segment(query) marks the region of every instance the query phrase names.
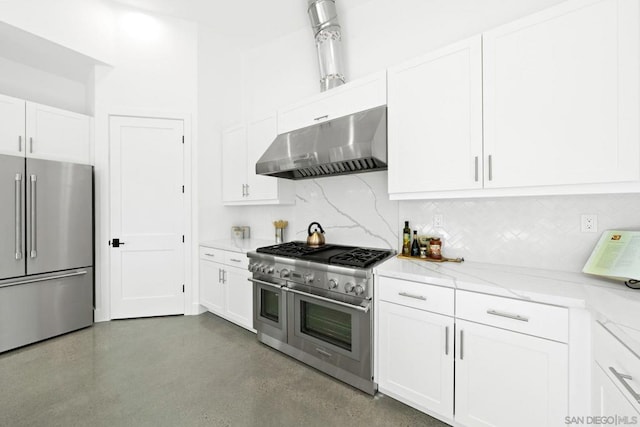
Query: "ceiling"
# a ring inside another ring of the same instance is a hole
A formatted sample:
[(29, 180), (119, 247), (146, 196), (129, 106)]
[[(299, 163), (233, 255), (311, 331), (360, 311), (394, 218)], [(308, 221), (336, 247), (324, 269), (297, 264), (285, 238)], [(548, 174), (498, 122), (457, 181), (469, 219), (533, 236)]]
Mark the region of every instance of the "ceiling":
[[(216, 0), (114, 0), (115, 2), (146, 11), (193, 21), (211, 27), (221, 34), (232, 36), (257, 36), (261, 34), (265, 40), (271, 39), (288, 34), (309, 25), (307, 13), (307, 0), (230, 0), (226, 1)], [(370, 0), (337, 0), (338, 13), (343, 6), (351, 8)]]

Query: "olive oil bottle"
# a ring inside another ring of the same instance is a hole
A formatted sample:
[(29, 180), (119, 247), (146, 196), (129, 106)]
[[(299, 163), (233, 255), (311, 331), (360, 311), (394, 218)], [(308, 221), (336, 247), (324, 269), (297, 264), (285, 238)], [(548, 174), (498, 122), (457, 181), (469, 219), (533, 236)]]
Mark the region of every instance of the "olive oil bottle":
[(409, 222), (405, 220), (405, 225), (403, 231), (403, 239), (402, 254), (406, 256), (409, 256), (411, 252), (411, 230), (409, 227)]

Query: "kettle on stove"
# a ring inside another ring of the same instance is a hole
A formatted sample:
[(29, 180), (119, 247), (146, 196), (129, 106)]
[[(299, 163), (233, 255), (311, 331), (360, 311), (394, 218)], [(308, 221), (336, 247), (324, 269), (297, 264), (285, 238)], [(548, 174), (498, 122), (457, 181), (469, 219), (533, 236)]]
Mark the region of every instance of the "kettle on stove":
[[(307, 245), (309, 246), (316, 247), (321, 246), (325, 244), (324, 231), (321, 226), (318, 222), (313, 222), (309, 225), (308, 230)], [(315, 224), (317, 227), (312, 233), (312, 228)]]

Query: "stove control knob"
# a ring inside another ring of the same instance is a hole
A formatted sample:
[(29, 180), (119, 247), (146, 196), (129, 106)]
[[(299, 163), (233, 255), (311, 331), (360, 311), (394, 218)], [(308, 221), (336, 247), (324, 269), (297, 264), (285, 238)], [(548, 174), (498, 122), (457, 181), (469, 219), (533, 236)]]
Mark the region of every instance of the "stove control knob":
[(259, 266), (260, 272), (265, 273), (267, 270), (268, 266), (263, 264), (262, 264)]
[(359, 296), (363, 294), (365, 290), (363, 286), (359, 285), (356, 285), (354, 289), (354, 291), (355, 295)]
[(334, 289), (338, 287), (338, 282), (334, 279), (330, 279), (328, 283), (328, 288), (330, 289)]
[(347, 282), (344, 286), (344, 288), (345, 292), (349, 293), (353, 291), (354, 289), (354, 284), (350, 282)]
[(314, 279), (313, 275), (312, 273), (308, 273), (303, 276), (304, 282), (306, 284), (312, 283)]
[(283, 278), (288, 278), (290, 275), (290, 271), (287, 269), (284, 269), (280, 270), (280, 277)]
[(253, 269), (255, 269), (255, 265), (257, 264), (253, 263), (249, 263), (248, 267), (248, 271), (252, 272), (256, 271)]
[(267, 272), (269, 274), (273, 274), (274, 272), (274, 267), (272, 266), (268, 266), (267, 269), (266, 273)]

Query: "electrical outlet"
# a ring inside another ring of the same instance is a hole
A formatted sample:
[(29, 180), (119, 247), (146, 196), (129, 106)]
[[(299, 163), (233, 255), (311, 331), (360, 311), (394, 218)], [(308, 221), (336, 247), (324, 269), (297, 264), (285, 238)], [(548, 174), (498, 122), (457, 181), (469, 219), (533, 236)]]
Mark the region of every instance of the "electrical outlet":
[(597, 232), (597, 215), (593, 214), (586, 214), (581, 216), (581, 232), (588, 232), (593, 233)]
[(441, 214), (435, 214), (433, 218), (433, 226), (436, 227), (442, 227), (443, 225), (443, 215)]

